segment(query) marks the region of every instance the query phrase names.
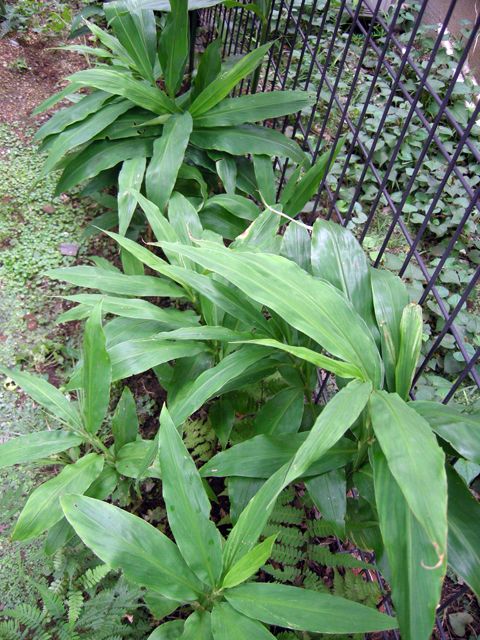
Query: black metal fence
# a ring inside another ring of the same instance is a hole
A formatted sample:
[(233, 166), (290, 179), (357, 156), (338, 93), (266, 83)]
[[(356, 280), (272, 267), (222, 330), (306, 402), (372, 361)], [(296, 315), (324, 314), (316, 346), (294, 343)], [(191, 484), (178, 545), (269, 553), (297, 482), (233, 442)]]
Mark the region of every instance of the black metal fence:
[[(324, 180), (307, 216), (330, 217), (353, 229), (369, 253), (374, 265), (394, 269), (410, 283), (413, 297), (424, 306), (432, 333), (425, 336), (424, 356), (414, 381), (417, 398), (439, 397), (446, 402), (461, 395), (476, 399), (480, 385), (479, 359), (480, 305), (476, 288), (480, 273), (480, 241), (477, 228), (480, 206), (480, 90), (466, 61), (480, 38), (480, 14), (475, 24), (463, 25), (462, 35), (454, 40), (449, 29), (457, 0), (451, 0), (442, 25), (425, 24), (427, 1), (413, 3), (402, 0), (390, 0), (390, 8), (385, 12), (385, 0), (273, 0), (265, 20), (247, 7), (226, 7), (221, 4), (203, 11), (200, 19), (210, 38), (221, 35), (225, 57), (247, 52), (265, 40), (274, 41), (260, 75), (257, 90), (301, 88), (315, 92), (316, 102), (311, 111), (268, 124), (296, 138), (313, 159), (330, 148), (332, 156), (340, 139), (347, 140), (328, 177)], [(281, 187), (289, 173), (289, 164), (278, 165)], [(254, 91), (251, 77), (238, 91)]]

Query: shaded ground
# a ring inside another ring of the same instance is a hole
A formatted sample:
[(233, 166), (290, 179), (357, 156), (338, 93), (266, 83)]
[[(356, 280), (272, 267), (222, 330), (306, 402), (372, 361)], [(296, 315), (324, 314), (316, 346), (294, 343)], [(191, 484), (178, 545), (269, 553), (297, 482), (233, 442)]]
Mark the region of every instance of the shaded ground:
[[(38, 175), (42, 160), (31, 140), (32, 128), (35, 124), (30, 117), (31, 110), (59, 87), (60, 79), (82, 65), (82, 59), (56, 51), (48, 51), (45, 44), (37, 40), (22, 44), (14, 38), (0, 40), (0, 192), (0, 363), (9, 366), (20, 366), (52, 378), (59, 364), (67, 369), (75, 348), (75, 335), (61, 334), (53, 322), (64, 304), (56, 295), (60, 290), (43, 276), (47, 268), (74, 263), (75, 258), (63, 256), (59, 247), (61, 242), (81, 243), (82, 227), (89, 212), (86, 206), (69, 197), (53, 198), (55, 175), (39, 182)], [(44, 471), (26, 466), (0, 472), (0, 609), (35, 600), (36, 596), (25, 574), (37, 579), (50, 570), (40, 551), (41, 543), (11, 544), (9, 534), (21, 507), (30, 491), (41, 479)], [(47, 421), (42, 411), (10, 382), (0, 378), (0, 442), (15, 436), (46, 428)]]
[(39, 39), (26, 42), (13, 36), (0, 40), (0, 122), (11, 124), (32, 125), (31, 114), (33, 109), (50, 95), (65, 85), (64, 77), (85, 66), (83, 57), (57, 50), (51, 48), (56, 44)]

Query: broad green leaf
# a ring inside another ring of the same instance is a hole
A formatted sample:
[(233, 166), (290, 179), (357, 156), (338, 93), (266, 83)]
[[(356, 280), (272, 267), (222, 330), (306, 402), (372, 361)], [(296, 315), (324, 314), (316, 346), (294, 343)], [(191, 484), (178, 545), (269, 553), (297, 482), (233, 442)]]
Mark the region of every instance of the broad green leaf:
[[(370, 401), (370, 414), (375, 435), (387, 460), (390, 471), (404, 496), (410, 510), (424, 529), (429, 540), (436, 553), (438, 563), (443, 566), (446, 562), (447, 526), (447, 488), (444, 464), (445, 457), (428, 423), (396, 394), (379, 391), (372, 394)], [(429, 488), (420, 492), (419, 487)]]
[(133, 191), (139, 191), (143, 182), (146, 166), (146, 158), (142, 157), (136, 157), (124, 162), (118, 178), (118, 208), (119, 230), (120, 235), (125, 235), (129, 226), (137, 205), (137, 200)]
[[(212, 457), (201, 469), (201, 475), (205, 477), (228, 477), (232, 476), (254, 478), (268, 478), (291, 459), (307, 438), (308, 432), (301, 432), (279, 436), (271, 436), (261, 435), (250, 438)], [(346, 438), (341, 438), (322, 458), (315, 462), (304, 472), (303, 477), (312, 477), (346, 465), (353, 457), (357, 450), (356, 444)]]
[(398, 356), (395, 371), (395, 390), (404, 400), (408, 399), (409, 393), (420, 355), (422, 342), (423, 326), (422, 309), (418, 304), (412, 303), (404, 308), (400, 324), (400, 342)]
[(72, 188), (86, 180), (93, 178), (105, 170), (132, 158), (151, 156), (153, 151), (153, 139), (147, 138), (134, 138), (130, 139), (112, 141), (108, 140), (93, 142), (71, 160), (66, 166), (55, 189), (57, 195)]
[(304, 270), (310, 273), (312, 272), (311, 261), (311, 240), (309, 232), (304, 227), (293, 222), (288, 225), (282, 238), (282, 242), (280, 252), (281, 255), (295, 262)]
[(276, 202), (276, 186), (272, 158), (268, 155), (254, 155), (253, 158), (254, 170), (260, 196), (267, 204), (272, 205)]
[(142, 440), (135, 440), (124, 445), (116, 454), (115, 469), (122, 475), (129, 478), (142, 479), (146, 477), (161, 479), (160, 467), (157, 460), (151, 460), (152, 456), (151, 451), (157, 452), (158, 447), (156, 441)]
[(159, 56), (166, 87), (169, 94), (173, 99), (180, 88), (183, 79), (185, 66), (188, 60), (189, 52), (189, 31), (188, 0), (172, 0), (171, 5), (171, 9), (166, 19), (166, 22), (160, 37), (159, 46)]
[(102, 456), (92, 453), (81, 458), (74, 464), (68, 465), (55, 477), (45, 482), (31, 493), (19, 517), (12, 535), (13, 540), (26, 540), (36, 537), (57, 523), (63, 516), (62, 510), (59, 499), (63, 496), (72, 492), (84, 493), (102, 471), (104, 460)]
[(128, 99), (134, 104), (160, 115), (167, 113), (176, 113), (178, 110), (174, 102), (162, 91), (158, 88), (144, 82), (135, 79), (133, 75), (108, 68), (95, 68), (97, 69), (82, 70), (69, 77), (69, 81), (76, 86), (93, 87), (107, 92), (114, 95), (120, 95)]
[(115, 452), (118, 454), (119, 450), (126, 444), (135, 441), (138, 435), (139, 425), (135, 400), (132, 393), (128, 387), (125, 387), (119, 400), (116, 407), (115, 412), (112, 418), (112, 432), (114, 439)]
[(258, 218), (260, 211), (256, 204), (249, 199), (237, 194), (219, 194), (213, 196), (207, 200), (202, 210), (203, 213), (208, 207), (221, 207), (237, 217), (247, 220), (252, 221)]
[(299, 388), (287, 388), (280, 391), (265, 403), (256, 416), (253, 424), (254, 434), (279, 435), (289, 433), (296, 433), (300, 427), (304, 410), (304, 390)]
[(169, 405), (169, 412), (175, 424), (180, 425), (209, 399), (217, 395), (225, 385), (244, 373), (247, 369), (266, 356), (259, 348), (247, 346), (232, 353), (221, 360), (219, 364), (201, 374), (192, 384), (188, 385), (178, 394), (171, 399)]
[(202, 342), (182, 341), (177, 343), (165, 340), (159, 340), (155, 338), (146, 339), (130, 340), (116, 344), (108, 350), (112, 365), (112, 377), (114, 381), (136, 375), (164, 363), (184, 357), (189, 357), (201, 353), (207, 349)]
[(48, 121), (35, 133), (34, 140), (41, 141), (50, 136), (61, 132), (67, 127), (78, 122), (83, 120), (92, 113), (96, 113), (111, 96), (107, 92), (95, 90), (90, 94), (84, 96), (76, 103), (58, 111), (50, 117)]
[(227, 572), (256, 545), (259, 538), (264, 530), (279, 495), (287, 484), (285, 480), (291, 462), (288, 462), (267, 479), (241, 513), (235, 525), (231, 531), (224, 547), (223, 557), (224, 561), (224, 571)]
[[(54, 106), (60, 101), (75, 93), (80, 86), (71, 83), (58, 92), (53, 94), (39, 105), (32, 111), (32, 115), (37, 115), (42, 113), (50, 109)], [(76, 94), (77, 99), (79, 94)]]
[(399, 351), (400, 341), (400, 323), (403, 310), (409, 301), (407, 290), (400, 278), (389, 271), (371, 268), (370, 272), (373, 297), (374, 311), (381, 338), (382, 355), (385, 367), (385, 374), (388, 391), (395, 392), (395, 368)]
[(195, 601), (202, 592), (204, 587), (185, 563), (176, 545), (157, 529), (140, 518), (108, 503), (78, 495), (69, 495), (62, 498), (62, 507), (66, 517), (84, 543), (88, 547), (104, 562), (114, 569), (121, 568), (128, 580), (174, 600), (185, 601)]
[(222, 42), (222, 38), (217, 38), (208, 45), (205, 51), (201, 56), (196, 75), (193, 81), (192, 99), (195, 99), (219, 74), (221, 70), (222, 59), (221, 54)]
[(195, 99), (189, 109), (193, 118), (196, 118), (209, 111), (224, 98), (229, 95), (232, 89), (243, 79), (253, 72), (256, 67), (260, 64), (264, 56), (273, 43), (268, 43), (251, 52), (245, 56), (237, 63), (214, 79), (203, 89)]
[(441, 594), (441, 588), (446, 565), (438, 562), (438, 556), (428, 537), (409, 506), (389, 467), (388, 460), (377, 446), (374, 456), (374, 471), (375, 495), (380, 521), (380, 526), (391, 575), (389, 579), (392, 590), (392, 596), (400, 627), (401, 635), (406, 640), (428, 640), (431, 636), (436, 610)]
[(311, 250), (311, 263), (314, 276), (321, 278), (329, 282), (345, 294), (370, 329), (376, 328), (373, 312), (373, 301), (370, 278), (370, 273), (365, 254), (359, 243), (350, 231), (335, 223), (317, 219), (313, 228)]
[(209, 414), (209, 422), (222, 447), (225, 448), (229, 440), (231, 432), (233, 428), (235, 420), (235, 411), (233, 406), (228, 397), (222, 396), (210, 407)]
[(114, 121), (122, 114), (131, 109), (132, 105), (128, 100), (123, 100), (118, 102), (112, 102), (101, 108), (95, 113), (83, 120), (74, 124), (56, 136), (54, 141), (48, 150), (48, 155), (42, 170), (42, 176), (53, 170), (60, 161), (65, 157), (67, 153), (79, 146), (91, 141), (94, 137)]
[(457, 410), (453, 407), (444, 405), (438, 402), (420, 401), (416, 401), (408, 404), (427, 421), (435, 433), (448, 443), (465, 458), (480, 465), (480, 417), (478, 413), (472, 414), (464, 413)]
[[(332, 158), (330, 161), (331, 150), (330, 150), (320, 156), (316, 162), (305, 173), (296, 183), (293, 191), (290, 195), (290, 190), (285, 190), (280, 201), (284, 206), (284, 211), (292, 217), (295, 217), (316, 194), (320, 184), (334, 163), (344, 144), (344, 138), (338, 143)], [(336, 226), (341, 229), (337, 224)]]
[(147, 640), (177, 640), (181, 638), (184, 630), (184, 620), (173, 620), (162, 624), (149, 635)]
[(121, 66), (129, 68), (135, 67), (135, 64), (127, 51), (116, 37), (107, 31), (101, 28), (93, 22), (84, 19), (84, 24), (101, 44), (108, 49), (110, 49), (115, 56), (121, 62)]
[(195, 116), (195, 129), (204, 128), (233, 126), (248, 123), (253, 123), (276, 118), (300, 111), (312, 104), (312, 95), (305, 91), (290, 91), (286, 90), (261, 93), (225, 99), (214, 107), (201, 115)]
[(8, 369), (0, 365), (0, 372), (12, 379), (18, 385), (36, 402), (61, 421), (75, 428), (81, 428), (82, 424), (80, 416), (75, 404), (70, 402), (59, 390), (44, 379), (27, 373)]
[(296, 357), (311, 363), (317, 367), (331, 372), (343, 378), (357, 378), (361, 379), (363, 376), (362, 371), (355, 365), (335, 360), (305, 347), (293, 346), (271, 339), (256, 339), (247, 341), (250, 344), (257, 344), (282, 350)]
[(159, 339), (176, 340), (203, 340), (226, 341), (242, 340), (250, 334), (244, 334), (222, 326), (215, 326), (201, 325), (197, 327), (189, 327), (172, 331), (160, 332), (155, 337)]
[(185, 622), (183, 633), (181, 637), (182, 640), (213, 640), (211, 625), (211, 615), (209, 611), (199, 610), (190, 615)]
[(97, 267), (79, 265), (81, 266), (59, 268), (47, 271), (47, 275), (52, 278), (67, 282), (79, 286), (99, 290), (106, 293), (139, 297), (161, 297), (176, 298), (185, 296), (184, 291), (172, 282), (158, 277), (148, 276), (128, 276), (121, 273)]
[(305, 441), (300, 447), (292, 461), (286, 477), (287, 484), (304, 474), (314, 462), (321, 459), (340, 439), (359, 417), (366, 405), (372, 392), (372, 383), (353, 380), (330, 400), (318, 417), (310, 431)]
[(120, 343), (128, 340), (133, 334), (137, 339), (148, 338), (152, 337), (162, 330), (163, 324), (156, 321), (116, 317), (107, 323), (104, 327), (108, 348)]
[(346, 498), (347, 489), (346, 484), (345, 468), (333, 470), (327, 473), (310, 478), (304, 482), (311, 498), (325, 520), (333, 524), (340, 537), (344, 537), (345, 532)]
[[(221, 247), (203, 244), (200, 248), (161, 243), (164, 248), (188, 257), (206, 268), (218, 273), (254, 300), (270, 308), (294, 327), (312, 338), (333, 355), (359, 367), (365, 379), (370, 379), (376, 387), (380, 385), (383, 377), (382, 364), (375, 342), (365, 323), (356, 313), (353, 307), (335, 287), (309, 275), (292, 262), (279, 256), (242, 251), (238, 252)], [(285, 296), (285, 290), (295, 291), (295, 298)]]
[(263, 583), (247, 583), (226, 591), (225, 597), (231, 606), (239, 612), (267, 624), (316, 633), (358, 633), (393, 629), (398, 626), (395, 618), (382, 614), (376, 610), (346, 599), (327, 594), (287, 585)]
[(273, 546), (276, 539), (276, 534), (269, 537), (254, 547), (247, 553), (228, 571), (223, 580), (222, 585), (223, 589), (231, 588), (244, 582), (258, 571), (266, 562), (270, 558)]
[(279, 494), (286, 486), (304, 474), (311, 466), (331, 449), (359, 416), (366, 404), (371, 393), (371, 384), (352, 381), (330, 401), (319, 416), (304, 442), (299, 448), (290, 462), (283, 466), (271, 476), (243, 511), (228, 538), (224, 551), (224, 568), (229, 571), (233, 564), (255, 545), (265, 526)]
[(112, 378), (112, 365), (106, 347), (106, 342), (102, 324), (102, 308), (100, 303), (94, 307), (90, 316), (86, 322), (83, 341), (82, 391), (82, 409), (86, 430), (91, 433), (96, 433), (102, 424), (107, 413), (110, 401), (110, 389)]
[(195, 129), (191, 136), (191, 142), (194, 146), (204, 149), (213, 149), (235, 155), (267, 155), (291, 158), (295, 162), (302, 163), (306, 162), (306, 156), (297, 143), (274, 129), (252, 125), (240, 125), (233, 127), (226, 127)]
[(64, 517), (49, 529), (43, 549), (46, 556), (51, 557), (67, 544), (72, 539), (75, 534), (75, 532), (66, 519)]
[(223, 602), (214, 605), (212, 612), (212, 628), (214, 640), (252, 640), (274, 640), (274, 636), (259, 622), (241, 614), (233, 608), (227, 603)]
[(173, 191), (179, 170), (183, 162), (192, 129), (192, 117), (187, 113), (172, 116), (165, 125), (162, 137), (155, 142), (152, 159), (147, 170), (145, 179), (148, 198), (158, 206), (160, 210), (164, 210)]
[[(178, 192), (174, 192), (168, 204), (168, 218), (174, 230), (181, 243), (192, 244), (192, 238), (198, 238), (202, 236), (203, 230), (199, 217), (195, 208), (187, 198)], [(195, 269), (195, 266), (189, 261), (182, 259), (183, 265), (191, 269)]]
[(30, 434), (10, 439), (0, 445), (0, 469), (14, 465), (37, 460), (62, 452), (72, 447), (82, 444), (82, 438), (74, 434), (67, 431), (57, 430), (36, 432)]
[(166, 598), (157, 592), (151, 592), (149, 591), (145, 593), (144, 598), (146, 604), (155, 618), (155, 619), (160, 620), (167, 616), (181, 606), (181, 602)]
[(236, 189), (237, 167), (236, 163), (233, 157), (225, 155), (225, 157), (217, 161), (216, 162), (216, 171), (221, 180), (227, 194), (235, 194)]
[(174, 241), (174, 239), (179, 240), (174, 228), (164, 214), (160, 210), (158, 206), (146, 198), (139, 192), (135, 192), (134, 194), (144, 212), (150, 226), (157, 240), (165, 240)]
[(98, 294), (76, 294), (78, 295), (66, 296), (64, 298), (92, 308), (101, 301), (103, 312), (125, 317), (147, 320), (155, 320), (165, 323), (165, 328), (169, 328), (173, 329), (188, 326), (196, 326), (198, 317), (189, 311), (181, 311), (174, 309), (165, 309), (157, 306), (145, 300), (130, 298), (125, 298), (105, 296)]
[(138, 72), (147, 80), (153, 84), (155, 80), (153, 71), (156, 57), (156, 25), (153, 10), (140, 10), (132, 2), (115, 3), (104, 3), (104, 9), (108, 22), (114, 33), (133, 61)]
[(480, 505), (463, 481), (451, 467), (447, 464), (448, 492), (448, 562), (456, 574), (465, 581), (480, 599)]
[(263, 479), (242, 477), (230, 477), (228, 480), (228, 491), (230, 511), (230, 516), (232, 524), (236, 524), (242, 512), (246, 507), (250, 501), (260, 489), (265, 482)]
[(262, 330), (265, 335), (273, 333), (268, 323), (257, 306), (244, 296), (240, 296), (238, 290), (224, 284), (210, 277), (193, 272), (183, 268), (171, 265), (137, 243), (112, 232), (105, 232), (111, 237), (116, 240), (118, 244), (130, 252), (153, 270), (171, 278), (180, 284), (190, 286), (213, 302), (222, 309), (247, 325), (256, 327)]
[(164, 405), (160, 417), (159, 459), (162, 471), (162, 491), (167, 510), (169, 525), (184, 559), (199, 579), (213, 587), (217, 585), (222, 572), (222, 546), (220, 534), (215, 525), (210, 519), (210, 502), (195, 464), (184, 444), (178, 431)]

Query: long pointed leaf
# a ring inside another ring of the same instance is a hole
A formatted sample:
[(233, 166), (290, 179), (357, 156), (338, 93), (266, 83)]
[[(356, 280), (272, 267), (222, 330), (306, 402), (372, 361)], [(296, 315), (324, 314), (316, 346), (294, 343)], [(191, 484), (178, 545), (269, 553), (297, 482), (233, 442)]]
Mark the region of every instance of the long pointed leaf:
[[(390, 471), (395, 479), (410, 509), (425, 531), (436, 553), (438, 566), (446, 567), (447, 521), (447, 488), (444, 464), (445, 457), (434, 436), (427, 422), (412, 409), (396, 394), (380, 391), (373, 393), (370, 402), (370, 413), (374, 431), (388, 463)], [(428, 492), (418, 488), (428, 488)]]
[(94, 307), (85, 327), (83, 346), (82, 388), (83, 392), (83, 413), (86, 430), (91, 433), (96, 433), (102, 424), (108, 410), (110, 399), (110, 388), (112, 377), (112, 367), (109, 354), (106, 349), (106, 342), (102, 324), (102, 311), (101, 304)]
[(154, 143), (154, 152), (146, 174), (146, 186), (148, 198), (156, 204), (160, 210), (164, 210), (173, 191), (179, 170), (183, 162), (193, 124), (190, 114), (188, 112), (181, 115), (172, 116), (165, 125), (162, 137)]
[(211, 109), (224, 98), (229, 95), (232, 89), (243, 79), (253, 72), (260, 63), (266, 53), (272, 45), (272, 43), (267, 43), (248, 54), (244, 57), (230, 69), (222, 73), (205, 88), (196, 98), (190, 108), (191, 115), (195, 118), (205, 113)]
[(63, 515), (59, 499), (64, 495), (75, 491), (81, 493), (85, 492), (102, 471), (104, 463), (104, 458), (96, 454), (92, 453), (81, 458), (74, 464), (68, 465), (55, 477), (45, 482), (31, 493), (20, 515), (12, 535), (13, 540), (27, 540), (35, 537), (54, 525), (62, 519)]
[[(185, 255), (208, 269), (217, 272), (252, 298), (273, 310), (290, 324), (312, 338), (332, 354), (360, 368), (364, 378), (372, 380), (375, 386), (380, 385), (383, 377), (382, 364), (373, 338), (367, 327), (349, 302), (332, 285), (314, 278), (299, 268), (295, 263), (278, 256), (253, 253), (245, 251), (238, 252), (212, 245), (199, 248), (162, 243), (163, 248)], [(294, 300), (285, 295), (286, 289), (296, 292)]]
[(84, 543), (103, 561), (114, 569), (121, 568), (128, 580), (174, 600), (185, 601), (194, 601), (203, 590), (203, 586), (186, 564), (175, 544), (157, 529), (140, 518), (107, 503), (91, 498), (75, 495), (69, 495), (62, 498), (62, 507), (66, 517)]
[(59, 453), (82, 443), (82, 438), (66, 431), (58, 430), (34, 432), (33, 433), (8, 440), (0, 445), (0, 469), (14, 465), (37, 460)]
[(376, 610), (340, 597), (287, 585), (262, 583), (248, 583), (226, 591), (225, 596), (227, 600), (238, 612), (266, 623), (291, 629), (308, 631), (316, 633), (358, 633), (393, 629), (398, 626), (395, 619)]
[(220, 534), (215, 525), (210, 519), (210, 502), (195, 464), (188, 452), (165, 406), (161, 411), (160, 422), (159, 458), (162, 471), (162, 490), (171, 529), (182, 555), (189, 566), (201, 580), (213, 588), (218, 582), (222, 572), (222, 550)]
[(235, 98), (227, 98), (215, 107), (203, 114), (195, 117), (195, 128), (202, 128), (232, 126), (247, 123), (253, 123), (275, 118), (297, 112), (313, 104), (312, 96), (304, 91), (273, 91), (251, 95), (246, 95)]
[(380, 526), (391, 573), (390, 579), (393, 599), (399, 622), (402, 636), (406, 640), (428, 640), (431, 636), (435, 615), (435, 610), (440, 598), (442, 582), (445, 566), (438, 566), (438, 556), (423, 528), (415, 517), (389, 468), (388, 461), (378, 446), (374, 456), (374, 472), (375, 494), (380, 521)]
[(118, 178), (118, 205), (119, 233), (125, 236), (137, 204), (137, 200), (132, 191), (139, 191), (143, 182), (146, 166), (146, 158), (142, 157), (136, 157), (124, 162)]

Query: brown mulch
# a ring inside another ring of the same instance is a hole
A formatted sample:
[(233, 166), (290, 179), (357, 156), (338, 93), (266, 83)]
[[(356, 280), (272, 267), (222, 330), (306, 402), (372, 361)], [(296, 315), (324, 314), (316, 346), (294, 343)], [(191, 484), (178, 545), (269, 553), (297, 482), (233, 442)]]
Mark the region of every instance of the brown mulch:
[(51, 48), (61, 44), (50, 39), (34, 38), (30, 37), (28, 41), (12, 36), (0, 40), (0, 122), (7, 124), (19, 123), (26, 126), (46, 120), (46, 115), (38, 116), (34, 121), (31, 117), (32, 110), (48, 97), (66, 85), (64, 78), (85, 66), (84, 56)]

